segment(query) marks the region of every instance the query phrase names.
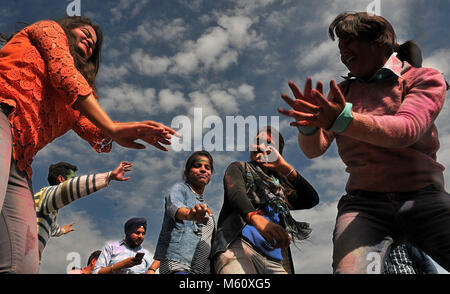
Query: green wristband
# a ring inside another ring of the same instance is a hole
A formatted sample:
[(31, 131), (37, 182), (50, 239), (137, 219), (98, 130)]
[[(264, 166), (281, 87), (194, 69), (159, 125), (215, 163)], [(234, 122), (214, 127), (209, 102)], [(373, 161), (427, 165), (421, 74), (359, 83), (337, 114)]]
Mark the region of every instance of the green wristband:
[(317, 127), (309, 127), (301, 126), (297, 126), (298, 131), (303, 135), (308, 136), (310, 136), (314, 134), (318, 129)]
[(327, 130), (337, 133), (340, 133), (345, 131), (353, 119), (352, 111), (352, 103), (347, 102), (344, 108), (340, 114), (336, 119), (333, 124), (331, 128)]

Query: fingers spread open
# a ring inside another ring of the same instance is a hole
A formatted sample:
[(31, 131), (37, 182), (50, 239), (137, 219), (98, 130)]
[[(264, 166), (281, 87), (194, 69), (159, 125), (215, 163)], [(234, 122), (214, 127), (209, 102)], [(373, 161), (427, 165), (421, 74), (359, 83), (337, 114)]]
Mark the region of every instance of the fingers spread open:
[(333, 101), (341, 105), (345, 105), (345, 98), (340, 89), (337, 85), (335, 81), (336, 80), (331, 80), (330, 83), (330, 89), (333, 95)]
[(304, 99), (304, 97), (303, 95), (297, 86), (293, 81), (289, 81), (288, 86), (289, 84), (289, 87), (294, 95), (296, 99)]

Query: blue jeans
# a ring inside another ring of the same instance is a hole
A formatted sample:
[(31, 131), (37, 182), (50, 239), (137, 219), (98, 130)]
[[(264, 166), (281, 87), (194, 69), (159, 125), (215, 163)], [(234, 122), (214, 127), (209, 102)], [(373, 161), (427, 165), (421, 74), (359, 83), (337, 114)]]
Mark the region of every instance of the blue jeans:
[(442, 189), (433, 184), (423, 189), (417, 191), (405, 193), (382, 193), (362, 191), (352, 192), (342, 197), (338, 204), (338, 212), (333, 237), (333, 273), (381, 273), (383, 268), (385, 256), (394, 240), (404, 240), (423, 250), (427, 254), (448, 271), (450, 271), (450, 195)]

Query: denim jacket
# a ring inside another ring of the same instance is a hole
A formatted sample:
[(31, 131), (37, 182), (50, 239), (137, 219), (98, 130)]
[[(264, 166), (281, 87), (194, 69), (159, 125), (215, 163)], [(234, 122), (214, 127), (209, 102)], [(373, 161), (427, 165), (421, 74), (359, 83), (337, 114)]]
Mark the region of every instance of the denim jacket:
[(185, 264), (191, 266), (194, 255), (197, 245), (200, 241), (201, 237), (202, 228), (193, 221), (178, 221), (175, 217), (177, 210), (182, 207), (192, 208), (197, 204), (207, 204), (198, 199), (196, 194), (184, 183), (176, 183), (171, 189), (169, 193), (165, 198), (165, 212), (163, 222), (156, 249), (154, 259), (159, 260), (171, 260), (180, 262)]

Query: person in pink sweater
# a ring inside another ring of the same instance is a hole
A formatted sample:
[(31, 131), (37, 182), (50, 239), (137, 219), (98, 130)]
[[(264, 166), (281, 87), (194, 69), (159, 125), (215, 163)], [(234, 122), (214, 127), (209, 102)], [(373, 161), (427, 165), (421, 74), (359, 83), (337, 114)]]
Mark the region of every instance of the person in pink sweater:
[(420, 50), (414, 42), (409, 41), (400, 46), (396, 43), (394, 30), (389, 22), (383, 17), (360, 12), (356, 13), (342, 13), (330, 24), (329, 33), (332, 40), (338, 37), (341, 60), (351, 72), (338, 86), (332, 79), (328, 99), (324, 98), (322, 82), (318, 82), (314, 90), (309, 77), (302, 93), (293, 82), (288, 83), (296, 99), (283, 93), (281, 97), (292, 109), (279, 109), (280, 113), (295, 119), (291, 124), (299, 129), (299, 146), (308, 158), (322, 156), (336, 138), (339, 155), (345, 164), (349, 176), (346, 186), (346, 194), (340, 199), (333, 237), (333, 273), (382, 273), (383, 261), (393, 241), (408, 241), (423, 250), (444, 268), (450, 271), (450, 198), (444, 187), (443, 166), (437, 160), (436, 154), (440, 146), (435, 121), (443, 106), (448, 85), (442, 74), (434, 69), (421, 67), (422, 59)]

